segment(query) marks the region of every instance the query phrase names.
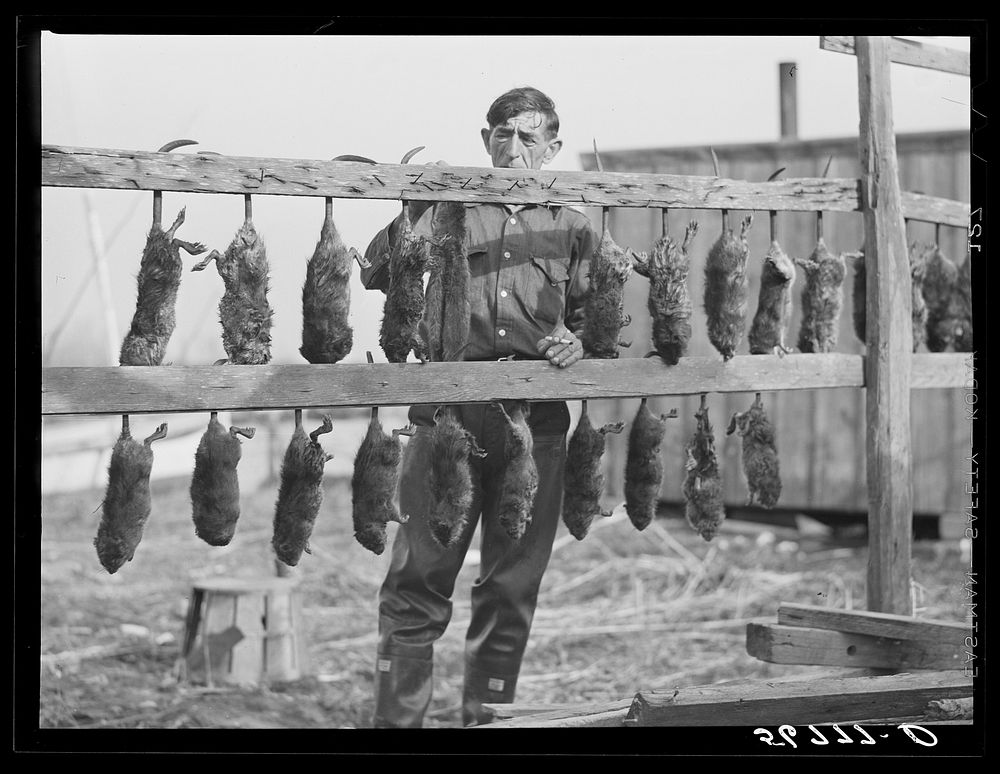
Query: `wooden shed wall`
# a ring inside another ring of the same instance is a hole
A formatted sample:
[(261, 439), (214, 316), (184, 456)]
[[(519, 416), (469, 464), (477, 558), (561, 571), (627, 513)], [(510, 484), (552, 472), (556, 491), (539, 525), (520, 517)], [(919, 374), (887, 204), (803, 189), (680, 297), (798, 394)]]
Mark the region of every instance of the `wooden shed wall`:
[[(783, 485), (780, 507), (867, 510), (864, 391), (853, 389), (778, 392), (761, 397), (776, 429)], [(913, 511), (941, 513), (958, 510), (962, 501), (962, 460), (968, 453), (970, 438), (961, 389), (931, 389), (912, 392)], [(860, 177), (857, 137), (804, 141), (795, 140), (715, 147), (722, 177), (763, 181), (782, 166), (786, 177), (821, 176), (831, 154), (830, 178)], [(931, 132), (897, 135), (901, 189), (970, 202), (970, 139), (965, 132)], [(698, 220), (700, 230), (692, 245), (689, 289), (695, 306), (689, 355), (719, 356), (708, 341), (702, 302), (705, 256), (722, 229), (719, 211), (673, 210), (669, 216), (670, 233), (680, 238), (689, 219)], [(605, 171), (714, 175), (708, 147), (600, 152)], [(740, 466), (740, 440), (725, 434), (732, 413), (749, 407), (754, 394), (709, 395), (708, 403), (723, 471), (727, 504), (743, 505), (747, 489)], [(676, 406), (681, 416), (670, 423), (663, 447), (665, 470), (662, 499), (680, 501), (687, 439), (692, 434), (699, 396), (651, 399), (652, 410), (666, 411)], [(617, 244), (647, 251), (661, 232), (661, 210), (612, 209), (611, 230)], [(641, 357), (651, 350), (649, 313), (645, 307), (649, 281), (634, 273), (626, 287), (626, 310), (633, 316), (631, 325), (623, 329), (623, 338), (634, 342), (621, 357)], [(778, 215), (779, 241), (788, 255), (807, 255), (815, 245), (815, 215), (784, 212)], [(824, 215), (824, 239), (832, 251), (857, 251), (864, 241), (861, 213), (831, 213)], [(768, 212), (755, 212), (750, 238), (748, 327), (757, 306), (761, 262), (769, 244)], [(608, 436), (606, 467), (608, 496), (621, 497), (627, 432)], [(851, 288), (855, 274), (849, 265), (844, 288), (844, 303), (836, 352), (863, 353), (864, 346), (853, 333)], [(609, 400), (593, 402), (591, 410), (594, 420), (631, 419), (639, 401)], [(958, 264), (967, 258), (967, 236), (961, 228), (940, 228), (942, 251)], [(793, 289), (794, 312), (786, 340), (792, 347), (797, 344), (803, 282), (801, 269)], [(907, 228), (908, 240), (933, 241), (934, 226), (913, 221)], [(597, 169), (592, 154), (582, 157), (584, 170)], [(732, 210), (729, 223), (735, 227), (746, 213)], [(736, 354), (750, 354), (745, 337)]]

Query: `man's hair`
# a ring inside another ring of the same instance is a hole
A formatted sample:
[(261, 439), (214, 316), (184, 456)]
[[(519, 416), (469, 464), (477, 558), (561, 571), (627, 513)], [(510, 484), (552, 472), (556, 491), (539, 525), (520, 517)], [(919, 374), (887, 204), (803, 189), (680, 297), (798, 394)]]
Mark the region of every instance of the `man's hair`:
[(546, 95), (537, 89), (528, 86), (511, 89), (496, 99), (487, 112), (486, 118), (490, 132), (495, 127), (506, 122), (513, 117), (527, 111), (537, 111), (545, 118), (548, 137), (555, 137), (559, 130), (559, 118), (555, 111), (554, 102)]

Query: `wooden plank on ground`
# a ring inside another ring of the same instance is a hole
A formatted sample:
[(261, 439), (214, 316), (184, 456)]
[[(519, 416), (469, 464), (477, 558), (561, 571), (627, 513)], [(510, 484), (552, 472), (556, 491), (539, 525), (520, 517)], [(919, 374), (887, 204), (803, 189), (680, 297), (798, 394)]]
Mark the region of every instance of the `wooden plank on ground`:
[(676, 366), (667, 366), (656, 358), (625, 358), (617, 360), (582, 360), (564, 371), (541, 361), (374, 364), (223, 366), (50, 367), (42, 369), (42, 414), (160, 413), (235, 410), (268, 410), (349, 406), (476, 403), (503, 399), (566, 400), (640, 397), (644, 395), (678, 395), (705, 392), (743, 392), (862, 386), (862, 357), (857, 355), (797, 354), (780, 358), (772, 355), (738, 356), (726, 363), (717, 357), (682, 358)]
[(474, 728), (571, 728), (594, 727), (620, 727), (624, 725), (624, 720), (634, 700), (630, 698), (598, 705), (581, 705), (572, 709), (561, 709), (536, 713), (480, 725)]
[(963, 668), (966, 662), (963, 640), (959, 639), (949, 645), (918, 640), (907, 640), (851, 633), (833, 630), (780, 625), (769, 621), (760, 620), (747, 624), (746, 648), (749, 655), (770, 663), (832, 666), (889, 668), (898, 670), (921, 669), (947, 670)]
[(663, 691), (642, 691), (637, 694), (626, 716), (625, 725), (650, 726), (704, 726), (806, 724), (922, 714), (928, 703), (933, 700), (966, 698), (972, 695), (972, 680), (959, 671), (936, 671), (927, 673), (771, 683), (763, 682), (751, 685), (730, 687), (712, 686)]
[(909, 616), (858, 610), (847, 610), (789, 603), (781, 603), (778, 608), (777, 623), (786, 626), (826, 629), (893, 639), (912, 640), (949, 647), (960, 647), (970, 632), (969, 626), (961, 623), (922, 619)]
[(869, 551), (867, 581), (868, 608), (903, 615), (913, 611), (910, 595), (912, 527), (910, 412), (910, 361), (912, 352), (911, 290), (909, 260), (899, 192), (898, 171), (894, 138), (887, 38), (859, 36), (855, 39), (859, 82), (861, 186), (865, 233), (867, 327), (866, 332), (866, 405), (869, 518)]
[[(889, 59), (894, 62), (968, 76), (971, 72), (969, 52), (928, 44), (922, 42), (893, 37), (889, 42)], [(821, 36), (820, 41), (820, 49), (849, 54), (856, 54), (854, 36)]]
[[(42, 186), (207, 193), (274, 195), (399, 200), (449, 201), (588, 206), (800, 211), (859, 211), (858, 179), (788, 178), (769, 182), (670, 174), (521, 170), (474, 167), (444, 167), (298, 159), (224, 156), (201, 153), (168, 153), (43, 145), (41, 151)], [(914, 194), (906, 196), (907, 218), (966, 227), (970, 214), (969, 204)]]

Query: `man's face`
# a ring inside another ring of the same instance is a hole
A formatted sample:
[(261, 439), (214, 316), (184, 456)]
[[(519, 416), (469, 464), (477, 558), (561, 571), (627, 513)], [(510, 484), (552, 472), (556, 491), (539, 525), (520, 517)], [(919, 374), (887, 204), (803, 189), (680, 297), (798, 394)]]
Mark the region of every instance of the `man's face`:
[(511, 118), (506, 122), (489, 129), (482, 129), (484, 145), (492, 160), (493, 167), (499, 168), (540, 169), (542, 165), (551, 161), (561, 147), (561, 140), (549, 136), (544, 116), (536, 111), (526, 111)]

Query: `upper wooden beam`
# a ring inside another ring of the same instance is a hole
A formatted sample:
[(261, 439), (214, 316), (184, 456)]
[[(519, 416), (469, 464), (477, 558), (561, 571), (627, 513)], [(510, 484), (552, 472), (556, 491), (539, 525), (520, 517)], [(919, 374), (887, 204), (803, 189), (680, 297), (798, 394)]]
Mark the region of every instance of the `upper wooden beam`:
[[(889, 39), (889, 59), (894, 62), (968, 76), (971, 74), (970, 56), (967, 52), (905, 39), (893, 37)], [(820, 41), (820, 49), (855, 55), (855, 36), (821, 36)]]
[[(860, 210), (857, 179), (787, 178), (766, 183), (713, 177), (639, 173), (613, 173), (450, 167), (225, 156), (202, 153), (163, 153), (44, 145), (41, 150), (42, 186), (131, 190), (353, 198), (588, 206), (791, 211), (856, 211)], [(970, 216), (970, 205), (941, 198), (910, 194), (906, 200), (906, 216), (914, 220), (966, 227)]]
[[(715, 357), (687, 357), (671, 368), (654, 358), (625, 358), (618, 360), (582, 360), (566, 371), (540, 361), (438, 363), (232, 366), (86, 367), (42, 368), (42, 415), (149, 413), (371, 406), (487, 402), (500, 399), (567, 400), (789, 390), (864, 386), (863, 356), (844, 354), (793, 354), (782, 358), (771, 355), (737, 356), (726, 363)], [(913, 387), (962, 387), (964, 378), (963, 354), (913, 355), (915, 370), (921, 362), (931, 363), (924, 378), (914, 378)]]

